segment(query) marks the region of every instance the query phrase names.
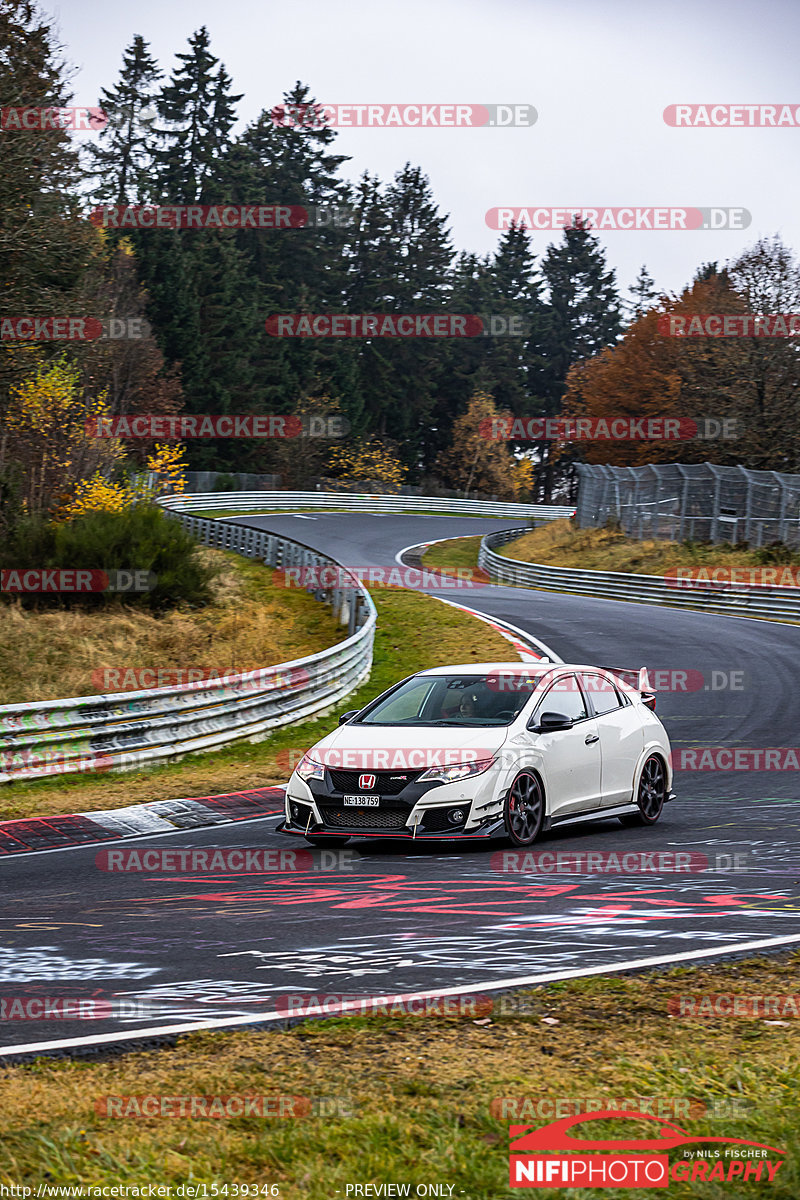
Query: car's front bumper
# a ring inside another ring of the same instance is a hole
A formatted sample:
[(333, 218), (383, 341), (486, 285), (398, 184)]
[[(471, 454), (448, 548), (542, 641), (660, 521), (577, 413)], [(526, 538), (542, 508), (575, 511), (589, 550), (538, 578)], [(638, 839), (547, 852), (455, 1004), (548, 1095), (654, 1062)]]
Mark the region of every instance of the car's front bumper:
[(484, 840), (501, 836), (505, 833), (504, 820), (495, 818), (482, 825), (468, 829), (420, 832), (417, 825), (410, 828), (374, 830), (366, 830), (360, 827), (350, 829), (344, 828), (333, 829), (325, 825), (312, 823), (310, 827), (300, 828), (284, 819), (277, 827), (277, 832), (309, 838), (323, 836), (327, 838), (341, 837), (344, 841), (350, 838), (367, 838), (385, 840), (396, 840), (418, 842), (464, 840)]
[(306, 836), (393, 838), (404, 840), (445, 840), (492, 836), (502, 824), (502, 801), (498, 795), (497, 773), (491, 769), (472, 779), (447, 783), (425, 782), (412, 778), (396, 792), (380, 793), (378, 806), (359, 806), (345, 803), (343, 791), (337, 789), (335, 776), (327, 772), (324, 780), (303, 780), (294, 774), (287, 787), (284, 815), (279, 831)]

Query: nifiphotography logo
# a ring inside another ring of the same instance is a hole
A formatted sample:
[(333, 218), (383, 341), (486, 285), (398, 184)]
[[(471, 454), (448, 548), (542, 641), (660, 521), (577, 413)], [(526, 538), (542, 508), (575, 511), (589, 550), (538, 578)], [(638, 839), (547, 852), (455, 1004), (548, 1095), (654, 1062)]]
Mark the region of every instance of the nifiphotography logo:
[[(542, 1188), (584, 1187), (591, 1188), (668, 1188), (671, 1182), (772, 1182), (783, 1164), (786, 1152), (775, 1147), (738, 1138), (693, 1135), (676, 1125), (644, 1113), (609, 1110), (573, 1115), (538, 1128), (528, 1125), (509, 1126), (510, 1186)], [(576, 1137), (571, 1133), (572, 1127), (598, 1121), (621, 1120), (629, 1123), (632, 1119), (650, 1122), (650, 1137), (611, 1139), (590, 1136)], [(697, 1143), (714, 1143), (714, 1149), (683, 1150), (683, 1157), (672, 1163), (665, 1151)]]

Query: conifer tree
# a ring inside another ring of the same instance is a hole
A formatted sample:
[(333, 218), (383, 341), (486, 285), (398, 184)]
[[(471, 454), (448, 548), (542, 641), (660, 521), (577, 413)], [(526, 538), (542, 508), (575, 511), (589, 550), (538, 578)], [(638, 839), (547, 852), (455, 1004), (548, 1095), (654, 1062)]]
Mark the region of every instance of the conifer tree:
[(136, 36), (124, 53), (118, 84), (112, 89), (101, 89), (100, 105), (107, 118), (107, 124), (88, 148), (90, 174), (97, 180), (92, 190), (97, 200), (118, 204), (138, 202), (147, 193), (156, 140), (155, 85), (163, 75), (141, 34)]
[(635, 282), (629, 289), (631, 300), (623, 303), (631, 321), (636, 320), (652, 307), (658, 295), (654, 281), (646, 266), (642, 265)]
[[(621, 308), (613, 270), (609, 270), (598, 239), (580, 218), (575, 217), (572, 225), (564, 227), (562, 243), (548, 247), (541, 268), (549, 291), (547, 311), (543, 319), (537, 391), (542, 398), (545, 416), (556, 416), (559, 411), (569, 369), (576, 362), (589, 358), (615, 343), (621, 332)], [(555, 482), (553, 445), (546, 442), (540, 446), (541, 468), (537, 473), (537, 484), (543, 502), (550, 502)], [(561, 456), (561, 471), (567, 470), (568, 456)]]

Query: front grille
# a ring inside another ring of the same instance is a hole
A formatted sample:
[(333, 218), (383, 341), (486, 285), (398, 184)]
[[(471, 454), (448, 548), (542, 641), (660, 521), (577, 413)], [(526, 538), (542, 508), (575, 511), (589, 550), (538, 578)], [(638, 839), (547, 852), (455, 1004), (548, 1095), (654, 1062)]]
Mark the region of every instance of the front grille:
[(340, 809), (321, 807), (322, 819), (325, 825), (337, 828), (362, 829), (400, 829), (404, 828), (409, 815), (407, 810), (376, 809), (372, 808), (362, 809)]
[[(330, 770), (329, 774), (332, 787), (335, 791), (351, 794), (365, 793), (373, 795), (389, 796), (399, 794), (407, 785), (415, 780), (421, 772), (417, 771), (399, 771), (369, 772)], [(367, 790), (359, 786), (359, 780), (362, 774), (375, 774), (375, 785)]]

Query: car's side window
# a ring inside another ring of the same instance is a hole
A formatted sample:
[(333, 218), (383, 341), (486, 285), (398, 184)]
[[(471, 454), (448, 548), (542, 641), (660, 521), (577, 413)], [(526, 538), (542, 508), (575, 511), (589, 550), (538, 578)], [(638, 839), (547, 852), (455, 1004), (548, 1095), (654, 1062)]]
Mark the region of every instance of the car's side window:
[(605, 677), (600, 675), (583, 673), (581, 677), (582, 683), (589, 695), (596, 715), (601, 716), (617, 710), (623, 706), (622, 701), (613, 683)]
[(529, 726), (537, 725), (542, 712), (556, 712), (569, 717), (575, 722), (583, 720), (588, 716), (585, 700), (575, 675), (567, 675), (556, 680), (548, 689), (537, 705)]

